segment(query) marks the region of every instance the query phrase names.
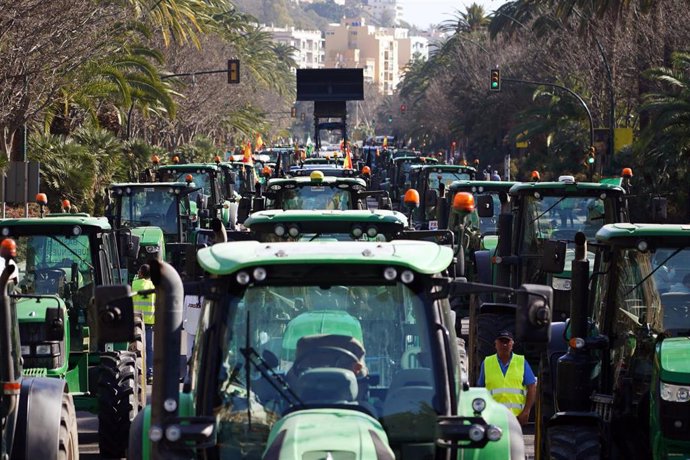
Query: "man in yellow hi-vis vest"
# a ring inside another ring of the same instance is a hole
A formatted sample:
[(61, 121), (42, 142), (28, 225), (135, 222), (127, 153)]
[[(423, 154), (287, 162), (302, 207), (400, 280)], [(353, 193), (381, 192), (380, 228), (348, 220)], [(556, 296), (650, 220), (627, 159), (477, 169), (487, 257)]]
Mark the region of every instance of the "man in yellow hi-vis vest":
[[(146, 362), (147, 382), (152, 384), (153, 368), (153, 344), (154, 324), (155, 302), (155, 294), (141, 295), (135, 294), (133, 298), (134, 311), (142, 314), (145, 326), (146, 344)], [(135, 292), (154, 289), (155, 287), (150, 278), (150, 268), (148, 264), (142, 264), (132, 283), (132, 290)]]
[(530, 413), (535, 401), (536, 391), (536, 379), (529, 364), (522, 355), (513, 354), (514, 339), (511, 331), (503, 330), (497, 336), (495, 340), (496, 354), (486, 357), (481, 365), (478, 386), (485, 386), (496, 401), (505, 405), (516, 415), (521, 425), (525, 425), (529, 419)]

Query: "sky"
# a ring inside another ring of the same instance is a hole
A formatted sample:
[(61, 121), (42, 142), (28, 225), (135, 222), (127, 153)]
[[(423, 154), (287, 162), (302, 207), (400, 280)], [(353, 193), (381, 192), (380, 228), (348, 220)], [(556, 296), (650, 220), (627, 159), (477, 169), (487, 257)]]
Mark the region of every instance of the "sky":
[(454, 19), (456, 10), (465, 11), (465, 8), (473, 3), (483, 6), (487, 13), (491, 12), (503, 4), (506, 0), (397, 0), (403, 7), (403, 20), (424, 29), (430, 24), (438, 24), (445, 21)]

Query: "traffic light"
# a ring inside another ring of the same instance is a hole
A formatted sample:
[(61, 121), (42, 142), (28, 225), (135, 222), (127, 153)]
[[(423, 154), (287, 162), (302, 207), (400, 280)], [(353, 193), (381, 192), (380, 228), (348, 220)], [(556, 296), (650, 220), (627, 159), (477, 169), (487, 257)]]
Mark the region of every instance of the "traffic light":
[(296, 118), (297, 116), (297, 110), (295, 106), (291, 107), (291, 118)]
[(586, 159), (586, 165), (589, 167), (593, 167), (595, 163), (596, 159), (596, 149), (594, 146), (590, 146), (588, 150), (588, 151)]
[(400, 108), (400, 112), (401, 114), (405, 114), (406, 110), (406, 106), (405, 104), (401, 104)]
[(388, 118), (388, 123), (392, 123), (393, 119), (392, 115), (389, 115)]
[(237, 59), (229, 59), (228, 62), (228, 84), (240, 84), (240, 61)]
[(493, 91), (500, 91), (501, 87), (500, 69), (496, 68), (491, 70), (490, 75), (490, 90)]

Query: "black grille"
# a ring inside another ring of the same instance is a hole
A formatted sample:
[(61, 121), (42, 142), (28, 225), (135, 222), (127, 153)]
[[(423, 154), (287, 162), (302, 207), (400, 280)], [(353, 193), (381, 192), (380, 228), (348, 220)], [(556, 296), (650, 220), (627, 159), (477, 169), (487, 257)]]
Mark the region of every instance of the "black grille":
[(19, 323), (20, 338), (20, 342), (24, 345), (36, 343), (45, 341), (45, 323), (41, 322), (37, 323)]
[(661, 430), (664, 437), (675, 440), (690, 441), (690, 402), (671, 402), (660, 400), (660, 410)]

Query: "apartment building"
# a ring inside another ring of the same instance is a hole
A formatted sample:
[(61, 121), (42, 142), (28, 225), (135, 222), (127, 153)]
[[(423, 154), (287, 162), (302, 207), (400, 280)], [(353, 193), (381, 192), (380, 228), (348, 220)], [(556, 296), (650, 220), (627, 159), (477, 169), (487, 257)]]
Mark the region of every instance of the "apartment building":
[(324, 40), (321, 31), (315, 30), (302, 30), (289, 27), (284, 28), (271, 26), (264, 26), (264, 30), (271, 33), (275, 41), (292, 46), (296, 49), (293, 56), (298, 68), (323, 68), (325, 59)]
[(398, 25), (402, 19), (403, 9), (402, 5), (399, 4), (397, 0), (363, 0), (364, 5), (363, 8), (365, 13), (379, 23), (387, 24), (392, 22), (392, 25)]
[(325, 33), (325, 68), (364, 68), (364, 79), (377, 85), (381, 93), (391, 95), (400, 81), (402, 71), (417, 52), (423, 58), (428, 57), (428, 41), (422, 37), (410, 37), (408, 29), (398, 28), (383, 28), (367, 25), (365, 18), (345, 18), (338, 24), (330, 24)]

